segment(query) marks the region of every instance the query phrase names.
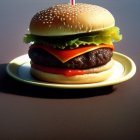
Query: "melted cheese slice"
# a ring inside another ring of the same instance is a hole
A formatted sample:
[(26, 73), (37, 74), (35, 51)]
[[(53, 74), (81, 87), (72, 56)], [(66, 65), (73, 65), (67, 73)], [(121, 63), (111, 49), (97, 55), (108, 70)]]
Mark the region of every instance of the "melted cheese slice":
[(114, 46), (112, 45), (101, 45), (93, 46), (95, 45), (80, 47), (75, 49), (67, 50), (59, 50), (52, 47), (51, 47), (44, 45), (37, 45), (35, 44), (31, 47), (37, 47), (43, 49), (43, 50), (48, 52), (54, 56), (58, 59), (63, 63), (64, 63), (73, 58), (88, 52), (95, 50), (99, 48), (112, 48), (110, 49), (114, 50)]

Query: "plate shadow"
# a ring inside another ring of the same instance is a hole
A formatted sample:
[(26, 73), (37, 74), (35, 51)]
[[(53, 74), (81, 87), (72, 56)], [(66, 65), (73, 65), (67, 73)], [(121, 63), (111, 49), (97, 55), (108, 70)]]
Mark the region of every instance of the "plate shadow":
[(86, 98), (96, 96), (101, 96), (113, 93), (116, 89), (112, 86), (102, 87), (98, 88), (94, 88), (78, 89), (66, 89), (52, 88), (37, 86), (25, 83), (22, 82), (14, 79), (7, 74), (6, 69), (7, 64), (1, 64), (0, 67), (0, 92), (3, 92), (9, 94), (13, 94), (23, 96), (33, 97), (37, 98), (60, 99), (67, 99), (82, 98)]

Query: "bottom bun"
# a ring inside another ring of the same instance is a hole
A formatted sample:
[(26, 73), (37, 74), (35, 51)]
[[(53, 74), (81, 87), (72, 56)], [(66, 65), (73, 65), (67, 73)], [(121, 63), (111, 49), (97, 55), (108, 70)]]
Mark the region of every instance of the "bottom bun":
[(43, 72), (32, 67), (31, 68), (31, 74), (38, 79), (42, 81), (44, 81), (56, 83), (74, 84), (80, 84), (95, 83), (103, 81), (108, 79), (112, 74), (114, 69), (113, 68), (114, 62), (113, 58), (111, 61), (104, 65), (99, 67), (86, 70), (87, 71), (91, 72), (93, 73), (89, 73), (81, 75), (69, 76), (65, 76), (65, 75), (49, 73)]

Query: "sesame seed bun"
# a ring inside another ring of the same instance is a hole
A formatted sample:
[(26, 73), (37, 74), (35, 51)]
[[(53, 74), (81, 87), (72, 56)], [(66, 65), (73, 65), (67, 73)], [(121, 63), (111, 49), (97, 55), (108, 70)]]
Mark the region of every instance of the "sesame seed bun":
[(108, 63), (102, 66), (90, 69), (87, 69), (87, 74), (71, 76), (65, 76), (65, 75), (49, 73), (41, 71), (32, 67), (31, 68), (31, 74), (38, 79), (42, 81), (52, 82), (55, 83), (72, 84), (78, 84), (95, 83), (100, 82), (108, 79), (112, 74), (114, 70), (113, 65), (114, 67), (114, 61), (112, 58)]
[(34, 15), (32, 19), (31, 20), (29, 28), (31, 34), (42, 36), (53, 36), (70, 35), (82, 33), (86, 33), (91, 32), (103, 30), (114, 26), (115, 24), (115, 20), (112, 14), (106, 9), (102, 7), (96, 5), (81, 3), (76, 3), (75, 5), (67, 4), (62, 4), (56, 5), (47, 9), (40, 11)]

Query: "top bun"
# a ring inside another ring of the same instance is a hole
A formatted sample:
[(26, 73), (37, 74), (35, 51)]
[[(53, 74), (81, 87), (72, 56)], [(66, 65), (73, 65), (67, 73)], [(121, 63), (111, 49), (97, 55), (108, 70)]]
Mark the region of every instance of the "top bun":
[(102, 7), (96, 5), (81, 3), (76, 3), (75, 5), (67, 4), (62, 4), (56, 5), (47, 9), (40, 11), (34, 15), (30, 23), (29, 29), (31, 34), (42, 36), (54, 36), (71, 35), (75, 34), (92, 32), (97, 31), (103, 30), (114, 26), (115, 24), (115, 20), (112, 14), (106, 9)]

